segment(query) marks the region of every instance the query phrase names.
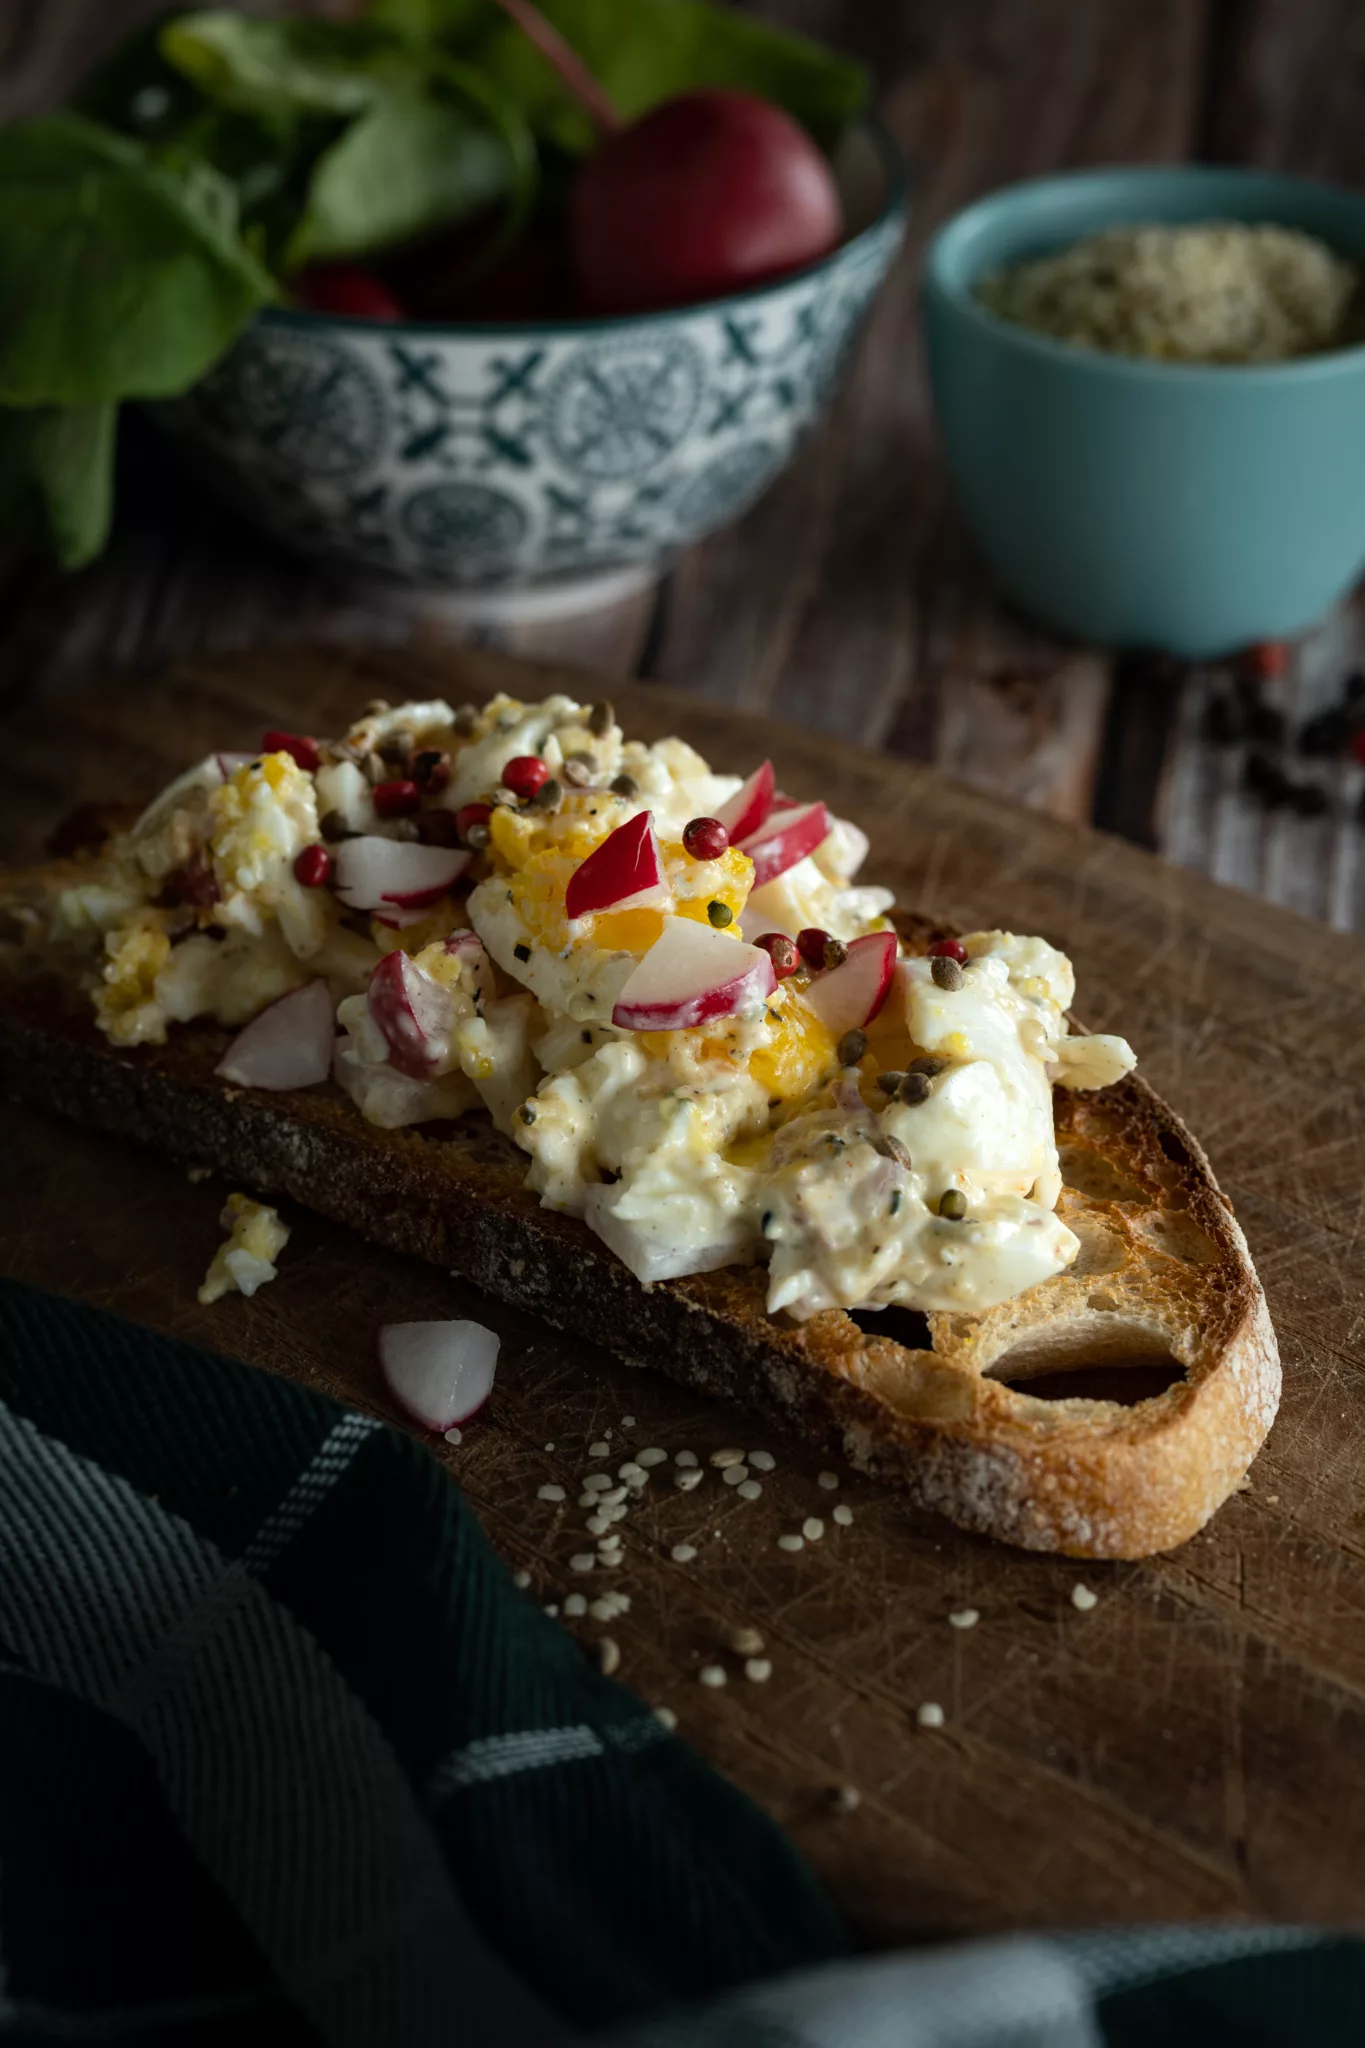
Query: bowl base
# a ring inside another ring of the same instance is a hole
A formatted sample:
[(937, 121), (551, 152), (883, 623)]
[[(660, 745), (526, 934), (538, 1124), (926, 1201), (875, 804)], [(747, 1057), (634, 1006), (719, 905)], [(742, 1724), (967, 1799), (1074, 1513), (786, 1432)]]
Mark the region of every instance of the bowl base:
[(365, 594), (388, 608), (435, 617), (470, 626), (508, 626), (571, 618), (619, 604), (655, 585), (661, 573), (661, 563), (648, 561), (527, 583), (464, 588), (410, 585), (388, 579), (364, 578)]

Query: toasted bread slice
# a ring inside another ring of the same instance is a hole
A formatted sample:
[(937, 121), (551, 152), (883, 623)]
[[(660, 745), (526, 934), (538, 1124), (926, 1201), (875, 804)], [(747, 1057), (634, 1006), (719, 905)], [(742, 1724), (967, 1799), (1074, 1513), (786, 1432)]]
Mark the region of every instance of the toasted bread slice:
[[(734, 1268), (643, 1287), (578, 1219), (543, 1209), (522, 1183), (525, 1159), (480, 1113), (446, 1125), (389, 1130), (369, 1126), (334, 1085), (286, 1095), (234, 1088), (212, 1072), (231, 1034), (209, 1025), (181, 1027), (165, 1047), (118, 1051), (99, 1034), (81, 991), (53, 976), (0, 972), (0, 1083), (9, 1094), (293, 1199), (387, 1246), (450, 1268), (508, 1302), (703, 1391), (788, 1425), (968, 1529), (1030, 1548), (1092, 1558), (1134, 1558), (1175, 1546), (1196, 1532), (1242, 1480), (1274, 1417), (1281, 1383), (1275, 1337), (1243, 1236), (1199, 1146), (1163, 1101), (1135, 1076), (1095, 1095), (1055, 1091), (1055, 1117), (1065, 1185), (1060, 1211), (1083, 1245), (1070, 1270), (981, 1315), (825, 1312), (798, 1326), (766, 1315), (764, 1269)], [(0, 878), (0, 910), (38, 902), (71, 876), (58, 866)], [(922, 951), (942, 928), (906, 915), (896, 919), (908, 951)]]

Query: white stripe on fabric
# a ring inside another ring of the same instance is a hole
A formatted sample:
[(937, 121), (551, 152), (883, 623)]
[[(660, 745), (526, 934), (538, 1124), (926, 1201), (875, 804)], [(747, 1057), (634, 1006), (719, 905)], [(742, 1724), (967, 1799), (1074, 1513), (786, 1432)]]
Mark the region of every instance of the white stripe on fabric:
[(738, 2043), (771, 2043), (773, 2048), (943, 2048), (1102, 2048), (1102, 2037), (1083, 1983), (1060, 1950), (1042, 1939), (1015, 1937), (884, 1956), (806, 1971), (726, 1995), (706, 2007), (623, 2028), (611, 2035), (612, 2048), (732, 2048)]
[(444, 1760), (432, 1774), (428, 1795), (433, 1801), (460, 1789), (528, 1771), (604, 1755), (604, 1744), (589, 1726), (584, 1725), (539, 1731), (514, 1732), (477, 1739)]
[(243, 1568), (254, 1576), (264, 1572), (305, 1524), (328, 1491), (348, 1467), (362, 1443), (382, 1427), (378, 1419), (353, 1413), (340, 1419), (278, 1507), (267, 1518), (249, 1544), (241, 1560)]
[(1100, 1997), (1221, 1964), (1318, 1945), (1336, 1938), (1329, 1929), (1298, 1926), (1185, 1926), (1176, 1924), (1127, 1930), (1105, 1929), (1059, 1934), (1052, 1937), (1085, 1980), (1093, 1996)]
[[(269, 1959), (285, 1989), (334, 2048), (450, 2048), (509, 2048), (556, 2034), (547, 2014), (476, 1935), (450, 1882), (440, 1850), (384, 1733), (311, 1635), (246, 1572), (164, 1508), (0, 1406), (0, 1632), (37, 1672), (119, 1717), (145, 1743), (186, 1838)], [(345, 1467), (331, 1438), (323, 1453), (332, 1476)]]
[(631, 1723), (612, 1725), (596, 1730), (583, 1723), (551, 1729), (510, 1732), (477, 1739), (447, 1757), (433, 1773), (427, 1790), (432, 1802), (469, 1787), (529, 1771), (600, 1757), (613, 1748), (629, 1755), (668, 1737), (668, 1732), (651, 1714)]

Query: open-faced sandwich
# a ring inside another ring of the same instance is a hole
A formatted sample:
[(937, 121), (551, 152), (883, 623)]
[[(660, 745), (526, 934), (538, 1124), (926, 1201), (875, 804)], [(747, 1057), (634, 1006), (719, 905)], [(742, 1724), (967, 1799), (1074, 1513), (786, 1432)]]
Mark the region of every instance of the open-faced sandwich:
[[(608, 704), (373, 705), (339, 742), (271, 731), (255, 754), (213, 754), (173, 782), (133, 824), (81, 859), (5, 878), (14, 931), (0, 983), (0, 1061), (9, 1090), (291, 1197), (687, 1383), (787, 1419), (965, 1525), (1026, 1545), (1090, 1556), (1137, 1556), (1188, 1537), (1239, 1483), (1273, 1419), (1279, 1387), (1275, 1342), (1243, 1239), (1196, 1143), (1140, 1080), (1125, 1041), (1070, 1031), (1071, 963), (1044, 939), (991, 930), (961, 935), (894, 912), (888, 892), (856, 881), (868, 844), (858, 827), (776, 789), (771, 765), (720, 776), (683, 741), (627, 742)], [(1057, 1373), (1112, 1365), (1160, 1388), (1144, 1400), (1057, 1397)]]

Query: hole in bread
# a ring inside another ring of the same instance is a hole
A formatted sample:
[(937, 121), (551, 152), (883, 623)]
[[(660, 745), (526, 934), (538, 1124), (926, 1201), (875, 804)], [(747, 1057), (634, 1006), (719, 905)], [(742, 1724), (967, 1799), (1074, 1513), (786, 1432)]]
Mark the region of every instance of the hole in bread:
[(1127, 1256), (1124, 1244), (1120, 1236), (1094, 1217), (1067, 1209), (1065, 1220), (1079, 1240), (1080, 1248), (1069, 1272), (1077, 1278), (1087, 1278), (1115, 1271), (1122, 1267)]
[(1163, 1364), (1140, 1363), (1068, 1370), (1031, 1378), (1018, 1389), (1032, 1398), (1048, 1401), (1081, 1400), (1104, 1402), (1123, 1407), (1132, 1407), (1158, 1396), (1185, 1378), (1184, 1368), (1172, 1357)]
[(1186, 1146), (1174, 1132), (1162, 1131), (1159, 1139), (1160, 1147), (1166, 1158), (1178, 1166), (1187, 1167), (1192, 1164), (1191, 1157)]
[(1087, 1298), (1087, 1305), (1091, 1308), (1104, 1313), (1116, 1312), (1120, 1305), (1116, 1297), (1106, 1290), (1100, 1289), (1090, 1293)]
[(1183, 1263), (1197, 1266), (1215, 1263), (1219, 1255), (1217, 1243), (1183, 1211), (1153, 1210), (1136, 1219), (1135, 1228), (1155, 1249)]
[(1059, 1148), (1059, 1164), (1064, 1184), (1093, 1200), (1138, 1203), (1144, 1200), (1142, 1189), (1101, 1153), (1084, 1146), (1064, 1145)]
[(984, 1375), (1041, 1400), (1085, 1399), (1132, 1406), (1161, 1394), (1184, 1379), (1187, 1373), (1161, 1332), (1118, 1314), (1120, 1304), (1102, 1289), (1103, 1305), (1092, 1297), (1092, 1305), (1104, 1316), (1103, 1322), (1040, 1327), (1025, 1333), (1011, 1349), (992, 1362)]
[(912, 1350), (932, 1350), (932, 1336), (927, 1316), (920, 1311), (897, 1305), (893, 1305), (881, 1310), (855, 1309), (848, 1312), (852, 1321), (867, 1335), (884, 1337)]

